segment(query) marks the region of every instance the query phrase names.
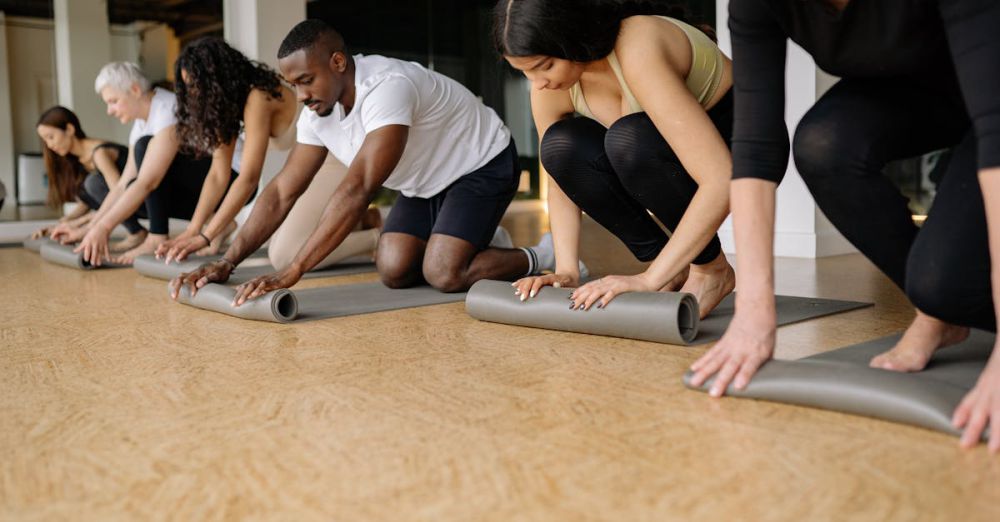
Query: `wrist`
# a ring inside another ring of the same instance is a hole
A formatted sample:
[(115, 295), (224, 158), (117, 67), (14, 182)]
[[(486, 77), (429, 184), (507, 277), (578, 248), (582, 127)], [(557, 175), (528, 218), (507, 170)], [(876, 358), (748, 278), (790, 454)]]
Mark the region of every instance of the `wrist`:
[(211, 243), (211, 239), (206, 235), (202, 232), (197, 232), (197, 236), (201, 237), (205, 242), (206, 246), (210, 245)]

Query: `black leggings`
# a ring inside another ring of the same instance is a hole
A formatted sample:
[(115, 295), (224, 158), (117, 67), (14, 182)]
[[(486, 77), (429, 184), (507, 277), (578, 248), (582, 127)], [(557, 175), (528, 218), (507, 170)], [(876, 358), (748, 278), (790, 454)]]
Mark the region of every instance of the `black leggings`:
[[(92, 210), (97, 210), (109, 193), (109, 188), (102, 174), (95, 172), (89, 174), (85, 179), (78, 193), (78, 198)], [(146, 217), (145, 211), (145, 207), (140, 207), (135, 213), (123, 222), (123, 226), (127, 229), (130, 234), (135, 234), (145, 230), (137, 219)]]
[[(675, 230), (698, 187), (646, 113), (637, 113), (620, 118), (608, 130), (592, 119), (577, 117), (558, 121), (547, 130), (541, 144), (541, 159), (545, 168), (565, 194), (580, 208), (624, 243), (639, 261), (653, 260), (667, 244), (668, 237), (649, 214), (650, 210), (670, 231)], [(732, 97), (730, 93), (707, 112), (726, 143), (730, 144), (732, 129)], [(694, 260), (695, 265), (709, 263), (721, 254), (721, 244), (717, 235), (711, 241)]]
[[(173, 160), (159, 185), (148, 195), (145, 201), (146, 212), (150, 221), (150, 230), (152, 234), (166, 235), (168, 231), (169, 218), (190, 220), (195, 212), (204, 181), (208, 174), (212, 157), (198, 158), (178, 152)], [(136, 142), (134, 152), (137, 170), (141, 167), (151, 136), (145, 136)], [(229, 184), (231, 185), (239, 174), (232, 170)]]
[[(794, 137), (793, 150), (796, 166), (823, 212), (842, 234), (908, 295), (912, 303), (924, 313), (954, 324), (995, 331), (996, 325), (991, 290), (989, 249), (983, 200), (977, 177), (975, 136), (961, 101), (905, 81), (843, 79), (821, 98), (801, 121)], [(927, 219), (920, 230), (913, 224), (905, 196), (881, 171), (888, 161), (917, 155), (946, 147), (955, 148)]]

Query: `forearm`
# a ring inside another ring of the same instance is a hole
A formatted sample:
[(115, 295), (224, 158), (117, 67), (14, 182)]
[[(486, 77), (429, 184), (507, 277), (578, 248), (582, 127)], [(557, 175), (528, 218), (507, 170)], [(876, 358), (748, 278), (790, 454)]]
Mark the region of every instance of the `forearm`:
[(704, 185), (698, 188), (688, 207), (666, 245), (646, 271), (646, 277), (658, 287), (665, 285), (688, 266), (712, 240), (729, 212), (729, 193), (728, 182), (724, 181), (711, 185)]
[(548, 197), (550, 228), (552, 233), (556, 259), (556, 272), (562, 274), (579, 274), (579, 242), (581, 223), (581, 211), (551, 179)]
[(737, 258), (737, 310), (750, 310), (774, 316), (774, 259), (773, 252), (776, 188), (776, 183), (762, 179), (747, 178), (734, 180), (731, 184), (731, 202)]
[[(1000, 279), (1000, 167), (982, 169), (979, 173), (979, 180), (983, 197), (987, 223), (991, 270), (992, 294), (994, 306), (994, 312), (997, 317), (997, 324), (1000, 324)], [(1000, 357), (994, 353), (991, 357)]]
[(257, 181), (256, 177), (251, 176), (243, 177), (246, 175), (241, 173), (229, 188), (221, 204), (208, 224), (202, 232), (209, 238), (214, 238), (225, 230), (227, 224), (231, 222), (247, 202), (256, 187)]
[(230, 174), (228, 168), (224, 172), (215, 168), (205, 179), (202, 186), (197, 205), (187, 228), (187, 232), (192, 235), (196, 235), (201, 232), (202, 228), (212, 215), (213, 211), (216, 207), (226, 191), (229, 181)]
[(86, 215), (90, 211), (89, 207), (85, 204), (79, 201), (77, 201), (76, 205), (70, 212), (60, 219), (60, 222), (73, 222)]
[(300, 274), (309, 271), (335, 250), (354, 229), (361, 218), (370, 201), (374, 198), (376, 190), (366, 190), (361, 183), (354, 183), (353, 178), (346, 178), (336, 191), (321, 216), (319, 224), (301, 248), (289, 266)]
[(250, 216), (225, 254), (224, 258), (233, 263), (238, 264), (251, 254), (257, 250), (270, 238), (287, 216), (298, 197), (284, 196), (279, 189), (275, 180), (271, 182), (258, 197)]
[(98, 226), (109, 232), (136, 212), (144, 203), (146, 198), (153, 189), (143, 179), (138, 179), (127, 188), (109, 207), (105, 207), (111, 197), (110, 193), (98, 213), (91, 222), (93, 226)]

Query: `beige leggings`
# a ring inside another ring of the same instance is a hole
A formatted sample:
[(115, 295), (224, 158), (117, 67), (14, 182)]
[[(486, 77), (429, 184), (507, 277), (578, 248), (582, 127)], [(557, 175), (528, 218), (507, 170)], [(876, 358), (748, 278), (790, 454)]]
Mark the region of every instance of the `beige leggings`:
[[(307, 189), (296, 202), (285, 220), (273, 235), (268, 248), (269, 261), (278, 271), (288, 267), (308, 238), (317, 227), (321, 217), (334, 192), (346, 175), (348, 168), (329, 154), (326, 160)], [(348, 258), (372, 253), (376, 247), (379, 235), (378, 229), (353, 231), (341, 244), (313, 269), (315, 270), (323, 268)]]

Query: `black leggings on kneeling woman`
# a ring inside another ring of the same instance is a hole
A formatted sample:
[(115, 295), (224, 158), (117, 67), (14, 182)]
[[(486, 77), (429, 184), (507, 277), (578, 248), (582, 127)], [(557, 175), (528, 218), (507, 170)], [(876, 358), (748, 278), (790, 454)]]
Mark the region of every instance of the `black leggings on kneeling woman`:
[[(565, 194), (580, 208), (624, 243), (639, 261), (651, 261), (667, 245), (668, 237), (651, 217), (649, 211), (671, 231), (675, 230), (698, 187), (646, 113), (637, 113), (620, 118), (608, 130), (595, 120), (579, 117), (558, 121), (546, 131), (541, 144), (541, 160), (545, 168)], [(730, 93), (707, 112), (726, 143), (730, 144), (732, 125), (732, 97)], [(722, 246), (716, 235), (694, 260), (694, 264), (707, 264), (720, 255)]]

